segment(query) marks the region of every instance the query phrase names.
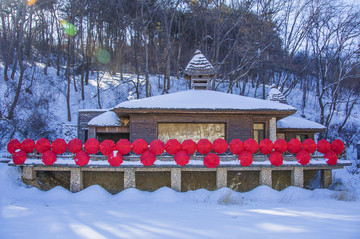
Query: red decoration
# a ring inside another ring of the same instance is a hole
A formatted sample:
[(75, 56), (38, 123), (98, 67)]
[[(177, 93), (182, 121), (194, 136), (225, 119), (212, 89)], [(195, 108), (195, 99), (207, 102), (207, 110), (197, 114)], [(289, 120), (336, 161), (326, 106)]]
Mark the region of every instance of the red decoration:
[(98, 152), (100, 149), (100, 144), (98, 140), (94, 138), (90, 138), (85, 142), (84, 147), (85, 151), (89, 153), (90, 154), (94, 154), (98, 153)]
[(67, 145), (64, 139), (56, 138), (58, 139), (55, 139), (52, 143), (52, 150), (57, 154), (61, 154), (65, 153), (67, 149)]
[(81, 151), (82, 149), (83, 144), (81, 140), (76, 138), (73, 139), (68, 142), (68, 149), (70, 152), (75, 154)]
[(174, 159), (177, 164), (177, 165), (182, 166), (186, 166), (184, 165), (188, 164), (190, 157), (188, 153), (186, 151), (182, 150), (178, 152), (174, 155)]
[(269, 139), (265, 139), (260, 142), (259, 147), (260, 152), (266, 155), (272, 152), (273, 148), (273, 142)]
[(316, 142), (315, 144), (314, 140), (310, 139), (305, 139), (303, 143), (303, 149), (307, 151), (309, 153), (314, 153), (316, 151), (317, 147)]
[(212, 147), (212, 146), (211, 142), (207, 139), (200, 139), (197, 144), (197, 151), (201, 154), (207, 154), (211, 151)]
[(117, 151), (115, 156), (114, 153), (110, 153), (107, 157), (108, 157), (108, 161), (111, 166), (115, 167), (119, 167), (123, 162), (123, 155), (120, 153), (118, 152)]
[(87, 165), (90, 159), (90, 157), (88, 153), (82, 150), (77, 153), (76, 154), (74, 158), (76, 164), (80, 166), (84, 166)]
[(52, 150), (50, 150), (48, 151), (44, 153), (43, 153), (42, 157), (42, 161), (45, 165), (50, 166), (48, 165), (52, 165), (56, 162), (57, 154)]
[(165, 148), (165, 145), (161, 140), (157, 139), (158, 140), (153, 140), (150, 144), (150, 148), (148, 149), (156, 155), (160, 155), (164, 152)]
[(140, 158), (141, 162), (144, 166), (149, 166), (153, 165), (156, 159), (156, 157), (154, 153), (149, 150), (147, 151), (142, 154), (141, 154)]
[(302, 145), (299, 139), (295, 138), (291, 139), (288, 143), (288, 150), (291, 154), (295, 154), (301, 150), (302, 149)]
[(309, 163), (311, 158), (310, 153), (308, 151), (304, 150), (300, 150), (296, 155), (297, 160), (301, 165), (305, 165)]
[(171, 155), (174, 155), (175, 154), (181, 150), (181, 143), (176, 139), (170, 139), (166, 142), (165, 146), (165, 150)]
[(116, 144), (116, 149), (120, 154), (125, 155), (130, 153), (131, 149), (131, 144), (129, 140), (125, 139), (120, 139)]
[(333, 151), (329, 150), (329, 151), (325, 153), (324, 158), (329, 159), (325, 162), (328, 164), (332, 166), (337, 164), (337, 160), (338, 160), (337, 154)]
[(114, 141), (110, 140), (104, 140), (100, 145), (100, 150), (103, 155), (108, 155), (112, 153), (116, 150), (115, 144)]
[(132, 144), (132, 149), (135, 154), (142, 154), (146, 151), (148, 150), (148, 143), (143, 139), (136, 139)]
[(277, 166), (281, 166), (283, 163), (283, 158), (282, 154), (278, 153), (280, 152), (274, 151), (270, 153), (269, 158), (270, 161), (272, 165)]
[(12, 156), (14, 164), (19, 165), (19, 164), (23, 164), (25, 161), (27, 157), (26, 152), (22, 150), (15, 152)]
[(234, 139), (230, 142), (229, 147), (230, 151), (234, 154), (237, 155), (241, 153), (244, 149), (244, 143), (239, 139)]
[(252, 154), (256, 153), (258, 149), (258, 143), (253, 139), (250, 138), (244, 141), (244, 146), (245, 150), (250, 152)]
[(240, 161), (241, 166), (245, 166), (246, 167), (251, 165), (253, 161), (253, 157), (251, 153), (247, 151), (244, 151), (240, 153), (238, 157)]
[(331, 145), (330, 144), (327, 140), (324, 139), (320, 139), (322, 140), (318, 141), (317, 148), (318, 146), (318, 152), (325, 154), (326, 153), (331, 149)]
[(344, 143), (339, 139), (334, 140), (331, 144), (331, 150), (335, 152), (337, 154), (342, 154), (343, 150), (344, 152), (345, 147)]
[(17, 150), (21, 148), (21, 144), (19, 140), (15, 139), (11, 139), (7, 146), (7, 150), (10, 154), (14, 154), (16, 151)]
[(209, 154), (207, 154), (204, 158), (204, 165), (209, 168), (216, 168), (219, 164), (220, 163), (219, 156), (215, 154), (211, 153)]
[(189, 154), (194, 154), (197, 149), (197, 145), (196, 142), (191, 139), (187, 139), (182, 142), (182, 150), (186, 151)]
[(48, 139), (44, 138), (39, 138), (41, 139), (38, 139), (35, 146), (37, 151), (42, 154), (43, 153), (44, 153), (50, 150), (51, 149), (51, 145)]
[(275, 141), (274, 146), (274, 150), (280, 153), (281, 154), (286, 152), (287, 150), (287, 143), (285, 139), (279, 139)]
[(21, 146), (21, 150), (25, 151), (27, 153), (31, 153), (33, 152), (35, 148), (35, 144), (34, 140), (30, 139), (26, 139), (22, 141)]
[(227, 144), (226, 140), (220, 138), (215, 140), (214, 141), (212, 146), (215, 153), (221, 154), (226, 152), (228, 148), (228, 144)]

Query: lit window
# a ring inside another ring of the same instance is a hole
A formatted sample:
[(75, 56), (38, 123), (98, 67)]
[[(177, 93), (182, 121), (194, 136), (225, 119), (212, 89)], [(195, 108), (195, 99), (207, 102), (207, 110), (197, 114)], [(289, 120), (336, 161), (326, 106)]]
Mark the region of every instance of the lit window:
[(254, 140), (258, 143), (265, 138), (265, 123), (254, 123), (253, 126), (253, 134), (254, 136), (253, 135)]
[(306, 139), (308, 139), (308, 135), (304, 134), (297, 134), (296, 137), (298, 139), (302, 142)]

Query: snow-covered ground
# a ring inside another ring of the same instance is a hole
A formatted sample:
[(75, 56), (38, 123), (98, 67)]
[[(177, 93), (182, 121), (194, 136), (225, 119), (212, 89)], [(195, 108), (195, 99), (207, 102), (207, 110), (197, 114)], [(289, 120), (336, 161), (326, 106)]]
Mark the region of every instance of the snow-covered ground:
[(336, 187), (342, 190), (317, 189), (313, 191), (292, 187), (279, 192), (265, 186), (261, 186), (247, 193), (239, 193), (226, 188), (215, 191), (200, 190), (183, 193), (176, 192), (168, 188), (162, 188), (152, 193), (131, 189), (125, 190), (115, 195), (111, 195), (99, 186), (92, 186), (78, 193), (72, 193), (63, 188), (58, 187), (46, 192), (24, 185), (21, 181), (20, 169), (0, 162), (0, 238), (134, 238), (296, 238), (360, 238), (360, 175), (351, 175), (345, 170), (334, 170), (335, 181), (341, 181), (345, 186)]

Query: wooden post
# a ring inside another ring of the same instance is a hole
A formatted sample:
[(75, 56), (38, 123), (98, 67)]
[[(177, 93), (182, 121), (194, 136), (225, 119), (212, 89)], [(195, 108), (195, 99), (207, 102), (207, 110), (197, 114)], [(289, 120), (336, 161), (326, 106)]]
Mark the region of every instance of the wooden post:
[(321, 170), (321, 181), (323, 188), (328, 188), (332, 183), (332, 170), (330, 169), (325, 169)]

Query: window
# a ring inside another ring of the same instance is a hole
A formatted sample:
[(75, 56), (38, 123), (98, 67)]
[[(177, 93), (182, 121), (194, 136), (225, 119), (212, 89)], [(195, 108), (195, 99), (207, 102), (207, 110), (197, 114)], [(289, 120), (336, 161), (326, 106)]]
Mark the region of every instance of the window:
[(88, 138), (88, 129), (85, 129), (84, 132), (85, 136), (84, 134), (84, 142), (86, 142)]
[(277, 133), (276, 138), (279, 139), (286, 139), (286, 137), (285, 133)]
[(309, 135), (303, 134), (297, 134), (296, 137), (298, 139), (302, 142), (306, 139), (310, 138), (307, 136)]
[(253, 126), (253, 136), (254, 140), (258, 143), (265, 138), (265, 123), (254, 123)]

